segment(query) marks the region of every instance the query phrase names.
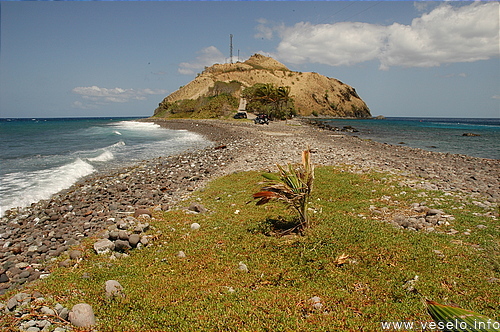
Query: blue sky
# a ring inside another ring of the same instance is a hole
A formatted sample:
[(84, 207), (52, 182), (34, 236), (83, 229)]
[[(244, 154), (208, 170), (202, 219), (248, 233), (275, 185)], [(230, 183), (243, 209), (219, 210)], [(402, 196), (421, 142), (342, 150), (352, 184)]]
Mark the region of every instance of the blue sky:
[(397, 116), (476, 117), (500, 117), (499, 2), (427, 2), (343, 1), (299, 2), (277, 1), (197, 2), (50, 2), (22, 1), (18, 2), (0, 2), (1, 15), (0, 66), (0, 117), (125, 116), (150, 116), (163, 98), (191, 80), (207, 66), (229, 61), (229, 35), (233, 34), (234, 57), (243, 61), (255, 53), (272, 56), (295, 71), (312, 71), (338, 79), (354, 87), (374, 115)]

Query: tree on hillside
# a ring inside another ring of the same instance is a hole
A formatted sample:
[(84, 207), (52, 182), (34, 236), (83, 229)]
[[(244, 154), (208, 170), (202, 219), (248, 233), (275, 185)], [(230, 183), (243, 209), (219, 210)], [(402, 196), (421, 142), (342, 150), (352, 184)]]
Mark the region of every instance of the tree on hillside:
[(290, 94), (290, 87), (286, 86), (281, 86), (277, 87), (271, 83), (259, 83), (247, 88), (242, 93), (242, 97), (248, 100), (247, 109), (248, 110), (268, 115), (272, 119), (285, 119), (290, 118), (297, 113), (296, 112), (293, 99)]

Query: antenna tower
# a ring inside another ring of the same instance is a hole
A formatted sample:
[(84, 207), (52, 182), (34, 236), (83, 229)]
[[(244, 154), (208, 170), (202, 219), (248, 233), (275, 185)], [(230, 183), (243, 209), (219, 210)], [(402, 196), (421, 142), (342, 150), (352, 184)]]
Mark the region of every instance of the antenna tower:
[(233, 61), (233, 45), (232, 41), (233, 37), (233, 34), (230, 34), (230, 62), (232, 65)]

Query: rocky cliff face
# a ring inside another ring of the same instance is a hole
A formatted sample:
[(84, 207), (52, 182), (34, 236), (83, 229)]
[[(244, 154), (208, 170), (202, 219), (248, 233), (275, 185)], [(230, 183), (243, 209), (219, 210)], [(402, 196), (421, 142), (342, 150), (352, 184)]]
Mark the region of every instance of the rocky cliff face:
[(246, 87), (259, 83), (272, 83), (278, 86), (290, 86), (291, 94), (295, 101), (295, 106), (299, 114), (306, 116), (313, 114), (331, 117), (351, 117), (364, 118), (371, 117), (369, 109), (364, 101), (359, 97), (354, 88), (336, 79), (326, 77), (317, 73), (308, 73), (290, 71), (286, 66), (271, 58), (256, 53), (246, 61), (232, 64), (216, 64), (206, 69), (192, 81), (166, 97), (155, 111), (155, 115), (159, 114), (168, 107), (170, 103), (185, 99), (194, 99), (209, 94), (209, 90), (219, 81), (224, 82), (237, 81), (241, 83), (241, 90), (236, 92), (237, 95)]

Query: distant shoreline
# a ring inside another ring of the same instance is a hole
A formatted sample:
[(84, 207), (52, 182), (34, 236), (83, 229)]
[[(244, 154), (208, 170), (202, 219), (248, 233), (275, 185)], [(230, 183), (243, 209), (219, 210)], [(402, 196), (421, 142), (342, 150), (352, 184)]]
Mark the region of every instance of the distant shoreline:
[[(409, 175), (418, 176), (438, 182), (445, 182), (438, 186), (448, 190), (460, 190), (485, 193), (491, 191), (485, 187), (497, 188), (500, 194), (500, 160), (480, 158), (464, 155), (430, 151), (404, 146), (397, 146), (361, 139), (338, 132), (333, 132), (309, 125), (302, 119), (277, 122), (273, 122), (269, 125), (255, 125), (251, 122), (237, 121), (181, 119), (160, 119), (148, 118), (140, 121), (151, 121), (169, 129), (181, 129), (193, 131), (204, 136), (211, 141), (222, 142), (222, 138), (229, 136), (257, 140), (259, 145), (264, 144), (268, 145), (268, 149), (273, 149), (272, 141), (261, 139), (265, 137), (279, 139), (283, 146), (288, 146), (287, 141), (303, 141), (302, 148), (309, 144), (313, 150), (315, 144), (321, 159), (318, 164), (329, 165), (349, 164), (360, 167), (402, 172)], [(482, 178), (481, 184), (468, 183), (470, 177)], [(299, 150), (291, 149), (288, 154), (300, 155)], [(266, 151), (259, 148), (260, 154), (265, 155)], [(481, 188), (484, 183), (490, 184)]]

